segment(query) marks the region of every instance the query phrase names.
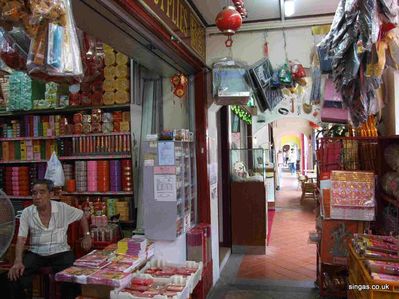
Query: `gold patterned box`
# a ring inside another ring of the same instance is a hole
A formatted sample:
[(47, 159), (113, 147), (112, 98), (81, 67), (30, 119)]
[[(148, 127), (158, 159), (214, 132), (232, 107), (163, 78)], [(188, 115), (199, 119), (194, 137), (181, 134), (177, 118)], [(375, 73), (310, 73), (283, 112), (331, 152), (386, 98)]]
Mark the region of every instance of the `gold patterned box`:
[(331, 176), (331, 218), (338, 219), (365, 220), (373, 220), (375, 216), (375, 176), (373, 172), (357, 171), (332, 171)]

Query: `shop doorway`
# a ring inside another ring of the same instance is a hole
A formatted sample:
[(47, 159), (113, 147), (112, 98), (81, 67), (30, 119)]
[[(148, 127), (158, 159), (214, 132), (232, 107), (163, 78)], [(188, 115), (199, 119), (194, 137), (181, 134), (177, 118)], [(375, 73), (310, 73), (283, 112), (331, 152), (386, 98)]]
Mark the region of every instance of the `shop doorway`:
[[(275, 210), (269, 209), (267, 216), (268, 228), (268, 237), (265, 255), (244, 255), (238, 273), (238, 279), (265, 279), (273, 281), (279, 280), (313, 283), (316, 278), (316, 246), (308, 242), (309, 232), (315, 230), (315, 220), (316, 216), (314, 212), (316, 201), (309, 198), (302, 198), (302, 184), (300, 180), (301, 176), (313, 169), (313, 148), (312, 144), (313, 130), (306, 120), (292, 119), (287, 118), (273, 123), (272, 155), (274, 159), (275, 183), (276, 187), (275, 196)], [(291, 168), (289, 163), (296, 163)], [(290, 157), (292, 151), (294, 157)]]

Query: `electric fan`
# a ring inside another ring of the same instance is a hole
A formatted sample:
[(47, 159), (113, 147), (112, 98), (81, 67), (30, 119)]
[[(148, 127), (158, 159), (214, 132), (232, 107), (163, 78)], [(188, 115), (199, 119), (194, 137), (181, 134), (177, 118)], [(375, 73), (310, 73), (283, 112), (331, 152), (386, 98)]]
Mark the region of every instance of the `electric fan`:
[(0, 259), (7, 250), (12, 240), (14, 235), (15, 225), (15, 215), (14, 208), (11, 202), (6, 194), (0, 189)]

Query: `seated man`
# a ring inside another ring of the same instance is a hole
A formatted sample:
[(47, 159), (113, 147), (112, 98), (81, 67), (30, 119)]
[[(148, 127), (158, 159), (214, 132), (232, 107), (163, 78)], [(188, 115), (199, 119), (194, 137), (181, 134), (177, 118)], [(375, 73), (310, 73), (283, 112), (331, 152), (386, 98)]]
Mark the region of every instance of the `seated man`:
[[(9, 297), (15, 299), (23, 299), (32, 297), (32, 276), (42, 267), (52, 267), (54, 273), (58, 272), (72, 265), (74, 261), (74, 256), (67, 242), (67, 232), (69, 224), (79, 220), (81, 224), (84, 235), (82, 242), (82, 247), (87, 250), (91, 248), (91, 238), (88, 223), (86, 217), (83, 217), (83, 211), (62, 202), (52, 201), (53, 191), (53, 184), (51, 180), (42, 179), (35, 182), (32, 189), (33, 205), (24, 209), (21, 216), (16, 248), (16, 253), (15, 261), (8, 274), (11, 288)], [(75, 298), (76, 294), (76, 287), (72, 287), (66, 283), (61, 285), (62, 298)], [(30, 247), (23, 257), (24, 247), (28, 236), (28, 232), (30, 232)]]

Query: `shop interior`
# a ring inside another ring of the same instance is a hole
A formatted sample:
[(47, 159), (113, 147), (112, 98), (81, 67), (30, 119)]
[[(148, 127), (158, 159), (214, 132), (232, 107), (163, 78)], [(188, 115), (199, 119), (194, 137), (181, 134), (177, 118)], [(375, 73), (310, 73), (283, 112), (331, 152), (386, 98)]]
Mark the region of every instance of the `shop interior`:
[(8, 299), (231, 299), (278, 298), (399, 298), (399, 175), (398, 110), (399, 96), (399, 3), (387, 0), (351, 1), (284, 0), (262, 1), (228, 0), (114, 0), (0, 0), (0, 288)]

